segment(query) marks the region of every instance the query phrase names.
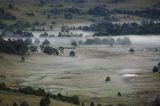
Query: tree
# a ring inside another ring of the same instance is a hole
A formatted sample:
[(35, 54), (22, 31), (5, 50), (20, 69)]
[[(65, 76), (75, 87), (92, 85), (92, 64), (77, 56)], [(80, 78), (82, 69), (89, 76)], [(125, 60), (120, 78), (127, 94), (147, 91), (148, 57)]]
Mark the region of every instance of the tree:
[(85, 106), (85, 105), (82, 101), (81, 106)]
[(42, 33), (44, 34), (40, 34), (40, 37), (48, 37), (48, 33), (46, 32)]
[(72, 103), (78, 105), (80, 104), (79, 98), (77, 96), (73, 96), (71, 97), (72, 99)]
[(40, 102), (40, 106), (49, 106), (50, 102), (50, 100), (48, 96), (46, 96), (46, 97), (41, 99)]
[(123, 44), (122, 43), (122, 39), (121, 38), (117, 38), (116, 40), (116, 44), (119, 45)]
[(131, 53), (135, 53), (135, 51), (132, 47), (129, 51)]
[(15, 102), (13, 102), (13, 106), (17, 106), (19, 105)]
[(118, 96), (122, 96), (123, 95), (119, 92), (118, 91)]
[(154, 72), (158, 72), (159, 70), (160, 69), (156, 66), (154, 66), (152, 71)]
[(91, 101), (90, 106), (95, 106), (93, 101), (92, 103)]
[(108, 42), (108, 39), (104, 38), (103, 40), (102, 38), (102, 44), (108, 44), (109, 40)]
[(50, 43), (50, 41), (46, 39), (42, 42), (42, 45), (49, 45)]
[(52, 47), (48, 46), (46, 48), (45, 46), (43, 52), (49, 55), (53, 54), (58, 55), (59, 55), (59, 54), (58, 50)]
[(158, 64), (159, 68), (160, 66), (160, 61)]
[(110, 46), (113, 46), (115, 43), (115, 39), (113, 38), (109, 38), (109, 42), (108, 40)]
[(20, 106), (29, 106), (29, 104), (25, 101), (24, 101), (20, 103)]
[(78, 46), (77, 41), (73, 40), (72, 42), (71, 40), (71, 44), (73, 47), (77, 47)]
[(28, 39), (25, 39), (24, 43), (27, 45), (31, 45), (32, 43), (32, 39), (30, 38), (26, 38)]
[(160, 95), (157, 95), (153, 103), (153, 106), (160, 106)]
[(74, 51), (70, 51), (69, 55), (72, 57), (74, 57), (76, 55)]
[(25, 57), (23, 55), (21, 58), (22, 63), (23, 62), (25, 61)]
[(31, 52), (37, 52), (37, 46), (30, 46), (29, 48)]
[(110, 77), (107, 76), (105, 81), (111, 81)]
[(97, 104), (97, 106), (102, 106), (102, 104)]
[(127, 37), (124, 37), (122, 40), (122, 44), (125, 45), (130, 45), (131, 44), (131, 40)]
[(35, 38), (35, 44), (40, 44), (40, 40), (37, 38)]

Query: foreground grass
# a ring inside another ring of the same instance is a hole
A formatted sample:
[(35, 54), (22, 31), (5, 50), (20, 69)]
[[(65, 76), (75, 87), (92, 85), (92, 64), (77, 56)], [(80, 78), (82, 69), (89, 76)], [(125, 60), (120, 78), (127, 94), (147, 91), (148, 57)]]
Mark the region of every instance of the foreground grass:
[[(30, 106), (39, 106), (39, 103), (42, 97), (28, 95), (17, 93), (10, 93), (1, 91), (0, 94), (0, 106), (8, 106), (6, 105), (12, 106), (13, 102), (15, 102), (19, 104), (23, 101), (27, 101), (28, 102)], [(50, 98), (51, 102), (50, 106), (77, 106), (72, 104), (66, 103), (52, 99), (51, 100)]]

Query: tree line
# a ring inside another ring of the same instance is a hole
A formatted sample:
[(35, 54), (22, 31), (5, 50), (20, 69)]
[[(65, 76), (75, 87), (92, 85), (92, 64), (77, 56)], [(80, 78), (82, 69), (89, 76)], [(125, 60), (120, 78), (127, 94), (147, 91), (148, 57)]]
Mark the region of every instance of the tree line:
[(133, 34), (138, 35), (143, 35), (152, 34), (159, 35), (160, 33), (160, 23), (156, 23), (152, 21), (148, 22), (144, 22), (140, 24), (136, 23), (126, 23), (120, 24), (106, 23), (92, 24), (89, 26), (83, 26), (83, 27), (81, 26), (77, 28), (72, 27), (73, 30), (91, 31), (95, 32), (96, 33), (92, 36), (103, 36), (114, 35), (112, 36), (117, 35), (129, 35)]

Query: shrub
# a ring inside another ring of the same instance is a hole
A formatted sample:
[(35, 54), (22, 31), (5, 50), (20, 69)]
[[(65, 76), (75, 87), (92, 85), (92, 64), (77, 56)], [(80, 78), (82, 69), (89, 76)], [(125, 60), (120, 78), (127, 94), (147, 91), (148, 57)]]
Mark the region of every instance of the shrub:
[(13, 106), (17, 106), (19, 105), (15, 102), (13, 102)]
[(153, 106), (160, 106), (160, 95), (157, 95), (153, 103)]
[(45, 46), (43, 52), (49, 55), (53, 54), (58, 55), (59, 55), (59, 51), (56, 49), (52, 47), (47, 46), (46, 48)]
[(24, 43), (27, 45), (31, 45), (32, 43), (32, 39), (30, 38), (26, 38), (28, 39), (25, 39)]
[(44, 97), (46, 98), (42, 98), (40, 101), (40, 106), (49, 106), (50, 102), (50, 101), (49, 97)]
[(20, 103), (20, 106), (29, 106), (29, 104), (25, 101), (24, 101)]
[(92, 103), (91, 101), (90, 106), (95, 106), (93, 101)]
[(123, 95), (119, 92), (118, 91), (118, 96), (122, 96)]
[(0, 83), (0, 88), (5, 88), (6, 86), (6, 84), (4, 83)]
[(36, 90), (35, 93), (37, 96), (45, 96), (46, 94), (45, 90), (40, 88)]
[(107, 76), (105, 81), (111, 81), (110, 77)]
[(31, 52), (37, 52), (37, 46), (30, 46), (29, 48)]
[(70, 51), (69, 56), (74, 57), (76, 55), (74, 51)]
[(132, 47), (129, 51), (130, 53), (134, 53), (135, 51)]
[(97, 106), (102, 106), (102, 104), (97, 104)]
[(21, 58), (22, 63), (23, 62), (25, 61), (25, 57), (23, 55)]
[(42, 42), (42, 45), (49, 45), (50, 43), (50, 41), (46, 39)]
[(152, 71), (154, 72), (158, 72), (159, 70), (160, 69), (156, 66), (154, 66)]

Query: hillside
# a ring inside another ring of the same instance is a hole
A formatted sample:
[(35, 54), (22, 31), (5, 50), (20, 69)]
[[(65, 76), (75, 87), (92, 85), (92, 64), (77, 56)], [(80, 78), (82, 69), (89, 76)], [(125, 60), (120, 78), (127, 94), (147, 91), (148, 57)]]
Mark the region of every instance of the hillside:
[[(141, 17), (130, 14), (126, 14), (112, 13), (112, 10), (132, 11), (142, 11), (146, 9), (147, 8), (155, 9), (159, 9), (160, 4), (159, 0), (1, 0), (0, 3), (0, 8), (5, 10), (5, 12), (10, 14), (16, 17), (16, 21), (11, 19), (1, 18), (0, 19), (3, 23), (7, 24), (11, 24), (20, 21), (34, 22), (35, 21), (46, 22), (48, 26), (49, 25), (53, 25), (51, 24), (54, 20), (57, 24), (67, 23), (80, 22), (91, 21), (110, 20), (119, 20), (117, 21), (125, 20), (129, 20), (136, 21), (141, 20), (146, 17)], [(98, 16), (93, 16), (92, 14), (88, 14), (89, 9), (91, 9), (98, 6), (101, 7), (110, 11), (105, 14), (109, 15), (108, 14), (111, 16), (102, 16), (96, 15)], [(55, 10), (57, 13), (57, 15), (55, 15)], [(56, 8), (57, 10), (54, 9)]]

